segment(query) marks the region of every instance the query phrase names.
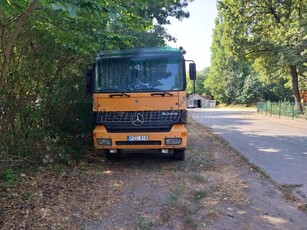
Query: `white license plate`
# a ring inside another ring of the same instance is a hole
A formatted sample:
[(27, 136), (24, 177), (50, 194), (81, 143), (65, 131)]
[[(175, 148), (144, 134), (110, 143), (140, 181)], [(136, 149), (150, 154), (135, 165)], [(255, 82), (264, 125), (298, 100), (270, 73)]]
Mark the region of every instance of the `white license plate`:
[(149, 140), (148, 136), (128, 136), (127, 139), (129, 141), (148, 141)]

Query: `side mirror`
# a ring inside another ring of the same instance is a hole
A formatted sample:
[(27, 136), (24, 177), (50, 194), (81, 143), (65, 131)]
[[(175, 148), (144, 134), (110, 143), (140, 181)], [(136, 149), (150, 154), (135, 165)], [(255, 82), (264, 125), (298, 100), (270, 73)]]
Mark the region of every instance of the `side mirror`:
[(194, 63), (190, 63), (189, 66), (189, 71), (190, 79), (192, 80), (196, 80), (196, 64)]
[(86, 75), (86, 90), (88, 94), (91, 94), (93, 92), (94, 82), (94, 78), (95, 68), (93, 64), (88, 70), (87, 68)]

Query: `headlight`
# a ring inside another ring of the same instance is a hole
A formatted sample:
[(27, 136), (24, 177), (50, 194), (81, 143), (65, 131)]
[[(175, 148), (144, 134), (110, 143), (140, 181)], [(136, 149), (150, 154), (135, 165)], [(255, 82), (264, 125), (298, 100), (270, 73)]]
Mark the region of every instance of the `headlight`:
[(112, 139), (98, 138), (97, 139), (97, 143), (98, 145), (107, 146), (111, 146), (112, 144)]
[(165, 144), (168, 145), (180, 145), (182, 141), (182, 138), (165, 138)]

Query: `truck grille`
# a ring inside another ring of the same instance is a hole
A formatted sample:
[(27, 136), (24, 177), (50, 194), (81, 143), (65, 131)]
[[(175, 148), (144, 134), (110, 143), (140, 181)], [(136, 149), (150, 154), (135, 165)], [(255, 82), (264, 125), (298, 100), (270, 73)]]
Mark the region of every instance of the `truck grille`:
[(106, 112), (98, 112), (94, 113), (95, 125), (104, 125), (109, 133), (124, 132), (169, 132), (171, 129), (173, 124), (180, 123), (186, 123), (187, 117), (187, 110), (166, 110), (162, 111), (136, 111)]

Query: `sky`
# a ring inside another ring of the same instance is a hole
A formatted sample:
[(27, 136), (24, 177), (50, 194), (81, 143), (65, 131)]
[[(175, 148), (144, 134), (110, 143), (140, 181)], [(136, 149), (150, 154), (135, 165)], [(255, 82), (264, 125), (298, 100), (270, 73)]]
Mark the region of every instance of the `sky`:
[(214, 21), (217, 15), (216, 0), (196, 0), (190, 4), (186, 9), (190, 12), (190, 17), (181, 21), (171, 18), (171, 25), (166, 26), (167, 31), (173, 36), (177, 38), (177, 42), (167, 42), (168, 45), (172, 47), (177, 47), (182, 46), (187, 52), (184, 59), (190, 60), (194, 60), (197, 66), (197, 71), (203, 70), (206, 67), (210, 66), (210, 54), (211, 56), (210, 48), (212, 40), (212, 34), (214, 26)]

